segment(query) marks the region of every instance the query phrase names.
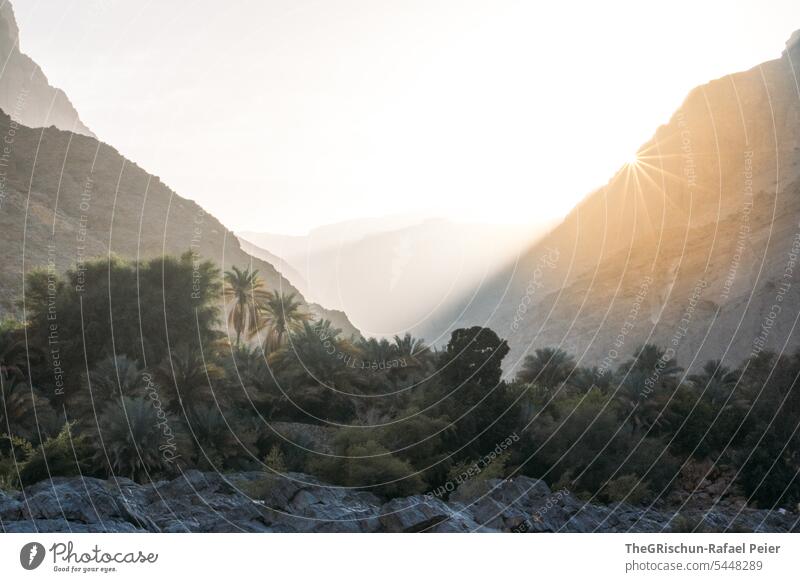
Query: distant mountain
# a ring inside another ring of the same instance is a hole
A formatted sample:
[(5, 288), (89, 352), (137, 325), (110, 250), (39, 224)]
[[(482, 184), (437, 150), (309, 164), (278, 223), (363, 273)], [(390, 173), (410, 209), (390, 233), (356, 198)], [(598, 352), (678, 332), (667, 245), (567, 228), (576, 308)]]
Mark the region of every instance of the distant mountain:
[(236, 233), (240, 238), (262, 249), (284, 258), (292, 264), (303, 264), (308, 256), (359, 241), (369, 236), (396, 230), (420, 224), (425, 218), (415, 214), (403, 214), (377, 217), (358, 218), (320, 226), (303, 235), (289, 235), (265, 232), (244, 231)]
[(77, 112), (63, 91), (49, 85), (47, 78), (38, 65), (19, 49), (19, 31), (10, 2), (6, 0), (0, 3), (0, 108), (18, 122), (29, 127), (47, 127), (51, 126), (89, 136), (95, 136), (82, 122)]
[(509, 339), (512, 350), (506, 362), (512, 370), (523, 355), (543, 346), (559, 346), (574, 354), (583, 365), (615, 365), (630, 356), (638, 345), (648, 341), (674, 351), (683, 367), (695, 367), (711, 357), (734, 365), (763, 349), (790, 350), (800, 346), (797, 323), (800, 312), (800, 145), (800, 32), (793, 34), (781, 58), (711, 82), (693, 90), (673, 117), (640, 149), (638, 163), (621, 168), (606, 186), (587, 196), (560, 225), (484, 285), (472, 289), (421, 332), (438, 338), (453, 328), (476, 324), (490, 326)]
[(313, 299), (308, 292), (308, 287), (306, 282), (300, 273), (289, 264), (281, 258), (260, 247), (255, 245), (240, 237), (238, 238), (242, 249), (247, 253), (270, 264), (294, 286), (305, 297), (309, 300)]
[(370, 335), (390, 335), (416, 331), (427, 326), (429, 319), (436, 316), (441, 308), (461, 296), (463, 291), (494, 275), (498, 262), (514, 258), (514, 252), (544, 233), (544, 228), (457, 223), (441, 219), (422, 220), (404, 216), (356, 220), (318, 228), (304, 237), (284, 237), (280, 235), (240, 233), (245, 249), (249, 240), (258, 245), (272, 244), (268, 251), (284, 258), (282, 273), (294, 284), (302, 287), (309, 296), (327, 305), (344, 310), (361, 330)]

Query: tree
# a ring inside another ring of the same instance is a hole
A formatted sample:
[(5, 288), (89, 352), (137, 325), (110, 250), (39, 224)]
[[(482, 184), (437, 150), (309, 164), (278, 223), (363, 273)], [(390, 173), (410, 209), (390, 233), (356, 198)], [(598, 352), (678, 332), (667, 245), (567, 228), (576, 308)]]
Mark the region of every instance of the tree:
[(255, 447), (256, 431), (244, 421), (251, 418), (237, 414), (235, 410), (228, 414), (224, 414), (213, 404), (195, 404), (187, 415), (189, 419), (187, 427), (194, 446), (193, 465), (204, 470), (221, 470), (251, 468), (257, 456)]
[(267, 329), (267, 335), (265, 339), (265, 352), (272, 351), (281, 346), (290, 332), (301, 330), (304, 322), (309, 322), (313, 316), (303, 310), (303, 303), (295, 298), (295, 293), (287, 294), (280, 292), (268, 292), (263, 303), (259, 303), (258, 310), (260, 320), (259, 327)]
[(215, 363), (213, 353), (203, 354), (197, 346), (186, 344), (182, 344), (173, 349), (169, 353), (157, 368), (156, 375), (160, 384), (170, 396), (168, 408), (172, 413), (179, 414), (186, 411), (186, 404), (210, 403), (213, 399), (214, 391), (214, 382), (223, 378), (224, 371)]
[(319, 422), (308, 415), (330, 421), (344, 422), (351, 419), (355, 411), (352, 399), (346, 393), (354, 393), (359, 376), (351, 365), (355, 352), (349, 342), (340, 338), (341, 331), (331, 325), (329, 321), (323, 320), (313, 324), (303, 320), (298, 330), (291, 332), (291, 345), (285, 345), (271, 354), (269, 359), (277, 380), (273, 395), (273, 406), (281, 416), (300, 421)]
[(654, 393), (644, 390), (648, 378), (644, 371), (637, 368), (634, 368), (622, 377), (614, 393), (621, 418), (627, 420), (637, 432), (643, 429), (649, 429), (657, 422), (662, 423), (667, 420), (664, 415), (659, 416), (661, 411), (660, 405), (662, 393)]
[(98, 363), (90, 373), (89, 377), (93, 400), (101, 405), (122, 396), (140, 396), (144, 382), (142, 377), (145, 372), (138, 361), (132, 359), (125, 355), (109, 356)]
[(397, 378), (403, 380), (419, 381), (429, 374), (432, 370), (435, 353), (426, 345), (422, 339), (412, 337), (408, 332), (402, 337), (394, 335), (394, 350), (402, 365), (389, 370), (390, 377)]
[(40, 436), (44, 437), (58, 430), (56, 415), (47, 398), (43, 397), (39, 389), (30, 385), (28, 381), (18, 376), (12, 376), (7, 378), (0, 378), (0, 434), (5, 433), (21, 437), (34, 442), (38, 442)]
[[(281, 371), (281, 378), (288, 378), (290, 384), (311, 383), (348, 390), (359, 380), (355, 369), (358, 353), (352, 344), (341, 336), (341, 329), (333, 327), (329, 320), (322, 320), (312, 323), (303, 321), (298, 329), (291, 334), (291, 345), (277, 353), (275, 359), (276, 365)], [(291, 370), (294, 374), (286, 375)]]
[(719, 360), (710, 360), (705, 363), (701, 373), (689, 375), (689, 379), (699, 391), (705, 393), (705, 398), (709, 401), (711, 405), (717, 408), (727, 404), (729, 406), (735, 404), (728, 401), (732, 391), (736, 384), (739, 377), (738, 373), (722, 365)]
[(519, 380), (528, 383), (534, 383), (550, 391), (558, 387), (568, 378), (575, 368), (574, 358), (559, 348), (536, 349), (534, 354), (530, 354), (525, 357), (522, 367), (517, 376)]
[(623, 373), (630, 370), (637, 371), (648, 377), (654, 382), (672, 380), (679, 374), (682, 369), (677, 363), (675, 357), (667, 358), (666, 351), (653, 344), (644, 344), (636, 350), (634, 358), (621, 365), (619, 370)]
[(224, 275), (224, 296), (227, 303), (232, 303), (228, 315), (228, 324), (233, 327), (236, 334), (236, 346), (240, 345), (242, 335), (249, 337), (255, 334), (258, 330), (258, 310), (268, 299), (269, 293), (264, 289), (264, 285), (256, 270), (251, 271), (247, 269), (242, 270), (235, 266), (230, 271), (226, 271)]
[(499, 384), (502, 375), (501, 360), (510, 352), (506, 340), (501, 340), (492, 329), (476, 326), (467, 329), (463, 328), (454, 330), (448, 343), (443, 357), (442, 368), (443, 374), (453, 389), (466, 382), (470, 382), (479, 385), (485, 389), (492, 389)]
[(578, 367), (570, 379), (570, 385), (576, 388), (579, 393), (586, 393), (593, 389), (597, 389), (603, 392), (607, 391), (611, 387), (612, 374), (595, 366), (590, 368), (586, 367)]
[(107, 467), (110, 474), (127, 477), (133, 480), (142, 480), (151, 478), (154, 473), (160, 473), (172, 468), (175, 459), (179, 457), (183, 443), (175, 432), (180, 423), (170, 415), (160, 413), (149, 398), (133, 398), (126, 396), (119, 402), (112, 402), (107, 405), (98, 419), (99, 431), (97, 442), (99, 446), (94, 455), (95, 464)]
[[(210, 261), (196, 261), (189, 252), (178, 258), (166, 256), (140, 262), (129, 262), (114, 258), (86, 262), (79, 271), (68, 271), (59, 284), (51, 305), (39, 301), (30, 303), (27, 312), (29, 321), (28, 338), (33, 345), (48, 351), (52, 324), (57, 324), (60, 367), (63, 371), (65, 400), (69, 401), (73, 394), (83, 389), (86, 368), (93, 369), (100, 360), (122, 354), (146, 367), (157, 365), (170, 350), (181, 344), (209, 346), (224, 336), (219, 329), (219, 297), (221, 290), (219, 272)], [(47, 279), (32, 273), (26, 280), (26, 287), (35, 297), (47, 293)], [(43, 375), (42, 388), (47, 390), (47, 378)], [(58, 316), (55, 320), (47, 319), (52, 312)]]
[(27, 360), (24, 339), (21, 335), (22, 328), (14, 321), (8, 320), (6, 321), (0, 321), (0, 374), (5, 379), (9, 378), (13, 376), (22, 377), (27, 376)]
[(510, 349), (506, 341), (499, 338), (495, 332), (489, 328), (474, 327), (467, 329), (457, 329), (452, 334), (440, 364), (446, 392), (438, 411), (439, 415), (448, 417), (454, 428), (447, 433), (445, 443), (449, 450), (454, 451), (453, 460), (481, 457), (494, 448), (496, 444), (513, 433), (520, 415), (519, 407), (512, 407), (513, 395), (501, 379), (502, 373), (501, 362)]

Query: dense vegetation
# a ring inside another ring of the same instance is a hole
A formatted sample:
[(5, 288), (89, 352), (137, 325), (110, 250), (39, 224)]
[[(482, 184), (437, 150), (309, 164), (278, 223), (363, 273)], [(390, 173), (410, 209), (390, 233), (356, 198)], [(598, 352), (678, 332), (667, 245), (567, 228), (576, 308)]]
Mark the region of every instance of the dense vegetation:
[[(798, 439), (800, 354), (785, 357), (763, 352), (734, 371), (709, 361), (701, 373), (688, 376), (656, 346), (644, 345), (615, 370), (585, 369), (561, 350), (544, 348), (528, 356), (514, 381), (502, 380), (501, 363), (509, 348), (490, 328), (456, 329), (445, 349), (435, 350), (409, 335), (388, 340), (346, 338), (327, 321), (313, 321), (296, 298), (264, 289), (257, 273), (238, 269), (222, 274), (212, 265), (189, 254), (136, 263), (117, 260), (92, 262), (62, 277), (42, 271), (28, 275), (22, 309), (27, 321), (0, 325), (0, 434), (0, 487), (17, 488), (53, 475), (119, 476), (144, 481), (174, 475), (187, 468), (223, 471), (250, 469), (305, 472), (337, 484), (366, 487), (388, 496), (449, 490), (447, 482), (525, 474), (600, 501), (649, 502), (665, 498), (688, 468), (711, 464), (731, 469), (731, 489), (762, 507), (800, 502)], [(302, 423), (308, 428), (287, 439), (274, 423)], [(323, 426), (329, 452), (319, 455), (320, 443), (309, 425)]]

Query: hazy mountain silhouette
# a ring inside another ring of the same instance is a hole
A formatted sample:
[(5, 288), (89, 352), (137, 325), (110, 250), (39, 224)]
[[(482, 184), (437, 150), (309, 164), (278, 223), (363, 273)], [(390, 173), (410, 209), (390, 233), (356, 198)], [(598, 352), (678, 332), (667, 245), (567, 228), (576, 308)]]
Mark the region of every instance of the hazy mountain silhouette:
[(498, 262), (514, 257), (514, 253), (545, 232), (543, 228), (460, 223), (439, 219), (423, 219), (401, 216), (376, 219), (361, 219), (321, 227), (302, 237), (289, 237), (264, 233), (240, 233), (244, 247), (247, 239), (256, 244), (274, 245), (267, 249), (285, 260), (283, 274), (294, 284), (304, 289), (310, 297), (326, 305), (344, 310), (359, 329), (368, 334), (391, 335), (414, 331), (468, 289), (494, 275)]
[(413, 226), (423, 222), (425, 218), (416, 214), (402, 214), (396, 215), (353, 219), (319, 226), (302, 235), (290, 235), (266, 232), (244, 231), (236, 233), (240, 238), (260, 248), (283, 258), (294, 265), (304, 265), (309, 256), (361, 240), (369, 236)]

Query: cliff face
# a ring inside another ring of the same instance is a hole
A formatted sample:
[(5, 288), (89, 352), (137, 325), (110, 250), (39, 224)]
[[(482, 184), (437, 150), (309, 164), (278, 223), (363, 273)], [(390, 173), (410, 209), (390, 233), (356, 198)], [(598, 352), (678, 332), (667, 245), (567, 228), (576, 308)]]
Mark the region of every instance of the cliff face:
[(30, 127), (47, 127), (52, 126), (88, 136), (94, 135), (83, 123), (74, 107), (62, 90), (50, 86), (46, 77), (38, 65), (19, 49), (19, 31), (10, 2), (0, 2), (0, 108), (8, 114), (16, 121)]
[(489, 325), (509, 340), (513, 350), (506, 362), (513, 366), (525, 353), (546, 345), (559, 346), (580, 357), (582, 365), (618, 364), (646, 341), (673, 349), (684, 367), (693, 367), (712, 357), (734, 364), (762, 349), (787, 350), (800, 346), (800, 334), (794, 333), (800, 306), (800, 268), (796, 263), (800, 240), (800, 44), (795, 33), (781, 58), (693, 89), (682, 106), (640, 151), (638, 163), (621, 168), (607, 185), (586, 197), (558, 227), (469, 299), (464, 299), (425, 334), (438, 335), (442, 329), (477, 324)]

